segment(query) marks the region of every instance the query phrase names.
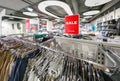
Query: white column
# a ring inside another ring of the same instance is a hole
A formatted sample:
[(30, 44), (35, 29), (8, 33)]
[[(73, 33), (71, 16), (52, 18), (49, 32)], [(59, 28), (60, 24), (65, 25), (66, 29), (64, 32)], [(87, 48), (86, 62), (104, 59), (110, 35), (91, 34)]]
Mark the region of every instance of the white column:
[(2, 36), (2, 17), (5, 15), (6, 11), (4, 8), (0, 13), (0, 36)]
[(48, 20), (47, 21), (47, 31), (51, 31), (53, 26), (53, 22), (52, 22)]

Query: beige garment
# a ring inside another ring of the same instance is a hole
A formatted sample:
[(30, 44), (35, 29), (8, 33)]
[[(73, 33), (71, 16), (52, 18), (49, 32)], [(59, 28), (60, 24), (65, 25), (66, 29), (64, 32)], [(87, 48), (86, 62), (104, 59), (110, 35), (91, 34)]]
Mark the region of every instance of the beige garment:
[(10, 73), (12, 69), (11, 70), (12, 66), (11, 68), (11, 62), (12, 64), (14, 60), (12, 56), (11, 56), (10, 60), (7, 66), (4, 78), (4, 81), (8, 81), (7, 80), (11, 73)]
[(10, 64), (13, 60), (13, 58), (9, 53), (9, 51), (4, 51), (1, 56), (0, 63), (0, 77), (3, 77), (1, 78), (0, 79), (0, 81), (6, 81), (8, 77), (9, 73)]

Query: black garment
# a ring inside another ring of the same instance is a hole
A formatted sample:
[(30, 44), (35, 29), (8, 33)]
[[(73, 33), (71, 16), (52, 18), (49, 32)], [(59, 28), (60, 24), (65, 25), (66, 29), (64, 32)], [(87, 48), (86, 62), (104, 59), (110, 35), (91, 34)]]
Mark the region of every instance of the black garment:
[(120, 19), (118, 19), (117, 24), (118, 35), (120, 35)]
[(103, 79), (100, 81), (113, 81), (111, 78), (111, 77), (106, 74), (101, 70), (99, 70), (100, 77)]
[(9, 76), (8, 81), (13, 81), (17, 70), (18, 65), (19, 65), (20, 60), (21, 59), (16, 57), (14, 60), (14, 65), (12, 69), (10, 77)]
[(7, 36), (0, 36), (0, 38), (5, 38)]
[(24, 77), (24, 73), (25, 73), (28, 62), (29, 59), (34, 57), (39, 54), (39, 50), (37, 50), (29, 54), (23, 58), (17, 58), (16, 56), (14, 63), (14, 64), (11, 75), (8, 80), (9, 81), (22, 81)]
[(43, 38), (42, 41), (43, 42), (47, 41), (48, 40), (53, 38), (53, 36), (47, 36)]
[(114, 81), (120, 81), (120, 71), (118, 70), (116, 70), (115, 73), (113, 73), (111, 77), (113, 80)]

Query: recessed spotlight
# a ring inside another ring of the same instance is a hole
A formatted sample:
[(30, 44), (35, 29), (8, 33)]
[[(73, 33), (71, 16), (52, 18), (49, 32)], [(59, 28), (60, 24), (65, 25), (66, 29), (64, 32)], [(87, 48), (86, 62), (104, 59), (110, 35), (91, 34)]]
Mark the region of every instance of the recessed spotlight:
[(38, 16), (38, 14), (31, 12), (23, 12), (24, 15), (31, 16)]
[(85, 15), (87, 15), (88, 16), (97, 14), (101, 11), (97, 10), (91, 10), (93, 11), (89, 11), (82, 14)]
[(27, 10), (31, 12), (34, 10), (30, 7), (27, 7)]
[(113, 0), (86, 0), (85, 3), (85, 5), (90, 7), (95, 6), (99, 6), (109, 2)]
[(82, 17), (81, 22), (87, 22), (87, 20), (83, 18)]

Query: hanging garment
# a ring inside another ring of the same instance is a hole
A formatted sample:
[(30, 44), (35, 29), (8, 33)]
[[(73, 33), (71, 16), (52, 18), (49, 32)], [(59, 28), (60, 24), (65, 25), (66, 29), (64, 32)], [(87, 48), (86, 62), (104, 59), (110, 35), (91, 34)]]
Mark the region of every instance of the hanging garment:
[(101, 75), (104, 79), (104, 81), (113, 81), (111, 77), (106, 74), (101, 70), (100, 71), (102, 75)]
[[(36, 62), (41, 56), (42, 55), (37, 55), (33, 58), (28, 60), (27, 69), (26, 67), (26, 72), (25, 72), (23, 81), (28, 81), (28, 78), (30, 78), (30, 74), (32, 77), (31, 73), (32, 69), (33, 66)], [(40, 51), (42, 52), (44, 50), (41, 49)], [(39, 54), (41, 54), (40, 52)], [(30, 80), (31, 79), (29, 79), (29, 80)]]
[[(96, 69), (93, 67), (94, 66), (86, 62), (82, 61), (82, 62), (78, 60), (72, 61), (70, 59), (66, 59), (66, 57), (64, 57), (63, 67), (58, 77), (55, 77), (55, 74), (57, 74), (55, 70), (57, 62), (57, 60), (55, 65), (55, 62), (54, 57), (50, 62), (50, 64), (49, 63), (47, 64), (46, 65), (46, 60), (51, 57), (49, 55), (48, 58), (46, 57), (47, 58), (43, 60), (42, 58), (40, 61), (40, 58), (37, 62), (37, 66), (36, 64), (33, 70), (34, 71), (29, 78), (33, 78), (34, 79), (33, 81), (35, 80), (35, 76), (37, 76), (38, 76), (39, 80), (42, 81), (114, 81), (109, 77), (111, 76), (109, 76), (102, 71), (98, 69)], [(52, 73), (49, 73), (49, 69), (52, 69)], [(52, 64), (53, 64), (53, 66), (49, 65)], [(30, 79), (27, 81), (31, 81)], [(55, 58), (57, 57), (56, 55)], [(54, 66), (54, 71), (53, 69)], [(59, 56), (58, 58), (60, 58)], [(39, 64), (38, 62), (39, 60)], [(42, 69), (44, 70), (41, 70)], [(35, 75), (34, 74), (35, 72)]]
[(1, 78), (0, 79), (0, 81), (7, 81), (9, 75), (10, 69), (10, 65), (13, 61), (13, 57), (10, 55), (9, 50), (5, 50), (7, 51), (3, 50), (5, 51), (0, 52), (0, 77), (3, 77)]
[(120, 70), (117, 68), (111, 76), (111, 77), (113, 80), (114, 81), (120, 81)]
[(31, 70), (30, 73), (29, 77), (27, 81), (41, 81), (39, 79), (34, 72), (34, 71)]
[[(13, 60), (6, 55), (8, 54), (6, 51), (0, 60), (2, 59), (3, 62), (0, 62), (1, 63), (0, 68), (1, 74), (4, 78), (4, 75), (6, 76), (5, 77), (9, 75), (6, 75), (5, 75), (7, 71), (8, 71), (8, 67), (10, 67), (9, 70), (8, 74), (10, 74), (8, 81), (42, 81), (114, 81), (111, 78), (102, 71), (93, 67), (93, 65), (89, 64), (89, 62), (84, 61), (80, 60), (75, 59), (77, 58), (68, 57), (70, 56), (65, 56), (61, 54), (54, 52), (48, 51), (50, 50), (43, 50), (45, 51), (41, 50), (43, 49), (37, 50), (28, 54), (24, 54), (22, 55), (23, 52), (21, 53), (21, 49), (18, 49), (19, 53), (17, 52), (21, 57), (17, 57), (17, 54), (14, 60), (14, 63), (13, 61), (9, 63), (8, 61), (11, 60)], [(22, 47), (23, 51), (27, 52), (26, 51), (26, 49), (23, 48), (28, 46), (26, 45), (25, 45)], [(33, 60), (34, 57), (35, 59), (37, 58), (35, 57), (39, 55), (41, 55), (37, 60)], [(11, 72), (10, 70), (11, 66), (13, 66)], [(1, 79), (0, 77), (1, 80), (0, 81), (5, 81), (5, 79)], [(31, 48), (27, 48), (27, 50), (32, 50), (31, 49)], [(28, 63), (31, 61), (30, 60), (35, 62)], [(1, 71), (1, 69), (4, 69), (4, 71)], [(12, 47), (14, 47), (14, 43), (13, 46), (11, 43)], [(27, 70), (29, 69), (29, 66), (31, 70)], [(30, 63), (32, 65), (30, 66)], [(27, 73), (29, 74), (24, 74)], [(14, 52), (16, 52), (15, 50)]]
[(11, 75), (8, 80), (9, 81), (22, 81), (24, 76), (24, 72), (25, 73), (28, 61), (28, 59), (35, 57), (39, 52), (39, 50), (37, 50), (29, 54), (23, 58), (18, 58), (16, 57), (14, 61), (14, 64)]

